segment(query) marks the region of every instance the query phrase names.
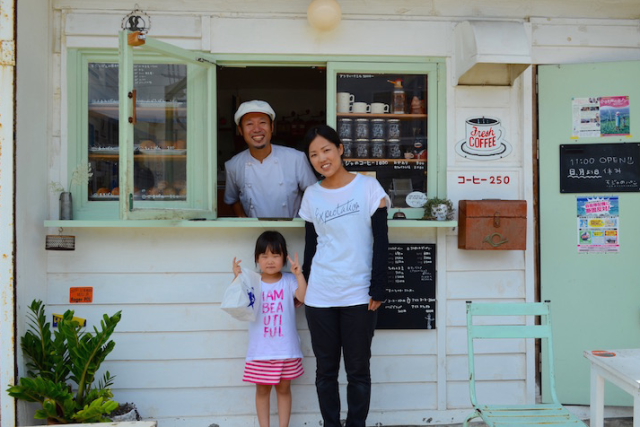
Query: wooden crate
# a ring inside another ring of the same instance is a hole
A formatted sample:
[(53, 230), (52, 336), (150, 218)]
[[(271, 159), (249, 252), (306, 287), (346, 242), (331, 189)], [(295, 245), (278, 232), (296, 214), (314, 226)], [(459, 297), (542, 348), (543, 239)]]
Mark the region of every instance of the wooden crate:
[(459, 230), (458, 239), (458, 245), (459, 249), (483, 250), (526, 250), (527, 210), (526, 200), (492, 200), (459, 200)]

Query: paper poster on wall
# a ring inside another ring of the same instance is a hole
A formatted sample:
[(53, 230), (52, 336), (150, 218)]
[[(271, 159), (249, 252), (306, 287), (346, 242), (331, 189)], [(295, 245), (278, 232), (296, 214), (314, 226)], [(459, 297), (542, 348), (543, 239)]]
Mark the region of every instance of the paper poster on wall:
[(629, 96), (612, 96), (608, 97), (572, 98), (572, 111), (573, 131), (572, 135), (574, 138), (587, 137), (619, 136), (630, 135), (630, 105)]
[(617, 197), (581, 197), (577, 198), (577, 207), (578, 253), (616, 253), (620, 251), (619, 214), (619, 198)]

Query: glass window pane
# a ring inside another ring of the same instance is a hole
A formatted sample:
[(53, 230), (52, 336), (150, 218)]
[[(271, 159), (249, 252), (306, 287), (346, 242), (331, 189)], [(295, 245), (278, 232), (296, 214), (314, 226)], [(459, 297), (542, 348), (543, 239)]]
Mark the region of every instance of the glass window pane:
[(428, 155), (427, 124), (427, 76), (423, 74), (411, 74), (337, 73), (337, 123), (338, 131), (345, 147), (345, 164), (348, 170), (375, 176), (390, 196), (393, 208), (409, 207), (406, 200), (408, 194), (415, 191), (427, 193), (427, 159)]
[[(134, 85), (137, 92), (136, 113), (137, 122), (134, 129), (134, 176), (135, 198), (144, 200), (155, 201), (186, 200), (187, 182), (187, 117), (186, 113), (187, 67), (181, 64), (135, 64), (134, 69)], [(89, 111), (88, 130), (89, 160), (95, 173), (89, 184), (89, 200), (117, 200), (119, 195), (119, 160), (118, 63), (89, 63)]]

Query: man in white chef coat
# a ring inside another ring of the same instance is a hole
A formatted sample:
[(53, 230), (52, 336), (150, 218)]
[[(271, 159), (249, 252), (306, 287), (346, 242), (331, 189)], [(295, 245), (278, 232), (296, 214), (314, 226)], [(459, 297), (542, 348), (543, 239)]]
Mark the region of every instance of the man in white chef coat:
[(318, 182), (304, 153), (292, 148), (271, 144), (271, 139), (274, 129), (275, 112), (266, 101), (252, 100), (241, 104), (234, 116), (235, 122), (248, 147), (225, 163), (226, 181), (224, 202), (232, 206), (235, 214), (239, 217), (280, 218), (292, 218), (298, 215), (302, 195), (307, 186)]

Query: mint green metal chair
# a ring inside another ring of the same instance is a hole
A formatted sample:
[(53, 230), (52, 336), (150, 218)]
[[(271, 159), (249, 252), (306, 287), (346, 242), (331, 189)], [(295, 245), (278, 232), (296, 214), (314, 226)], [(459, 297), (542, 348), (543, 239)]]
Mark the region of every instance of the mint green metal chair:
[[(469, 365), (470, 377), (470, 396), (474, 411), (464, 422), (463, 426), (468, 427), (470, 420), (480, 417), (488, 427), (509, 427), (544, 426), (553, 427), (564, 426), (587, 427), (584, 423), (559, 403), (555, 389), (553, 348), (549, 301), (542, 303), (474, 303), (467, 301), (466, 306), (467, 316)], [(478, 403), (476, 392), (476, 370), (474, 358), (474, 341), (480, 339), (540, 339), (544, 342), (540, 347), (544, 357), (548, 362), (547, 377), (552, 403), (516, 405), (491, 405)], [(487, 324), (487, 320), (474, 324), (474, 320), (480, 316), (522, 316), (526, 318), (539, 317), (539, 322), (515, 325), (509, 324)]]

